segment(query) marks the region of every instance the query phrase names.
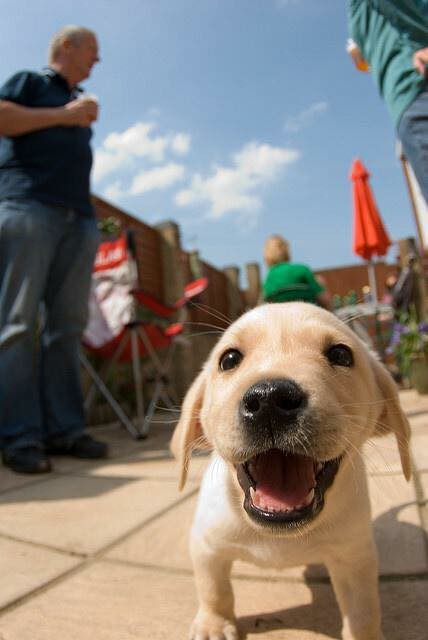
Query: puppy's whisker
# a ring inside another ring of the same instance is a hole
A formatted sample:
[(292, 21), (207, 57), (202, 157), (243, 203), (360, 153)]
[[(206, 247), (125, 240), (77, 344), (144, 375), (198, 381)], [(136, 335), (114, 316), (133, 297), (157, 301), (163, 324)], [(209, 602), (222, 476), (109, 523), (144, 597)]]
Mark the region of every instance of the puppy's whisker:
[(218, 325), (212, 324), (214, 323), (199, 321), (186, 321), (182, 323), (186, 326), (190, 325), (195, 326), (199, 326), (211, 328), (218, 330), (220, 333), (224, 333), (225, 329), (225, 328)]
[(214, 310), (213, 308), (201, 303), (197, 303), (193, 301), (190, 301), (190, 305), (195, 308), (221, 321), (226, 323), (226, 326), (230, 326), (232, 324), (232, 320), (224, 314), (218, 310)]
[(219, 335), (223, 332), (219, 330), (214, 330), (212, 331), (208, 331), (186, 334), (185, 338), (193, 338), (201, 336), (210, 335)]
[(215, 309), (211, 306), (200, 302), (190, 301), (192, 306), (201, 310), (218, 318), (225, 320), (230, 324), (232, 324), (232, 319), (218, 309)]

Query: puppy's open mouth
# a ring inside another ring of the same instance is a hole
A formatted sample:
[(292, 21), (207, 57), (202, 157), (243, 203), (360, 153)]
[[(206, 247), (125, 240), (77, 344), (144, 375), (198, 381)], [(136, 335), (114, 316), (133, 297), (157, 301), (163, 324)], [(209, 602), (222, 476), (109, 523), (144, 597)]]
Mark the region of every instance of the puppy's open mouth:
[(323, 462), (317, 461), (310, 457), (274, 449), (271, 449), (256, 456), (237, 466), (237, 472), (238, 480), (245, 494), (244, 507), (249, 516), (261, 524), (280, 524), (300, 527), (314, 518), (323, 509), (325, 492), (332, 484), (339, 468), (341, 458), (337, 458)]

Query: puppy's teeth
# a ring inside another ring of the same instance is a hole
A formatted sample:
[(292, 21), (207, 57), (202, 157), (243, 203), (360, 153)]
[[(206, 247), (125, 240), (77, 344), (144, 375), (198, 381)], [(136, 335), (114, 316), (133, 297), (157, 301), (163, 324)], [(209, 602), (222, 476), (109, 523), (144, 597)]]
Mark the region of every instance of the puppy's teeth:
[(316, 466), (316, 473), (318, 473), (323, 467), (323, 463), (319, 462), (318, 462)]
[(306, 506), (309, 505), (312, 501), (314, 497), (315, 493), (314, 488), (313, 487), (310, 492), (307, 495), (304, 501), (304, 505), (302, 506)]

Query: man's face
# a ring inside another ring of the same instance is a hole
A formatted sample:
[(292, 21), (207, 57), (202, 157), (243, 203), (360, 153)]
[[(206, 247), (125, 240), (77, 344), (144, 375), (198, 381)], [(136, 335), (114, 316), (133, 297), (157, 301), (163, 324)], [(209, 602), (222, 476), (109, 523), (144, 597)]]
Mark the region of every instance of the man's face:
[(88, 35), (83, 37), (78, 44), (69, 43), (68, 54), (69, 52), (69, 59), (73, 69), (77, 83), (89, 77), (93, 66), (99, 61), (99, 54), (98, 43), (96, 37), (92, 35)]

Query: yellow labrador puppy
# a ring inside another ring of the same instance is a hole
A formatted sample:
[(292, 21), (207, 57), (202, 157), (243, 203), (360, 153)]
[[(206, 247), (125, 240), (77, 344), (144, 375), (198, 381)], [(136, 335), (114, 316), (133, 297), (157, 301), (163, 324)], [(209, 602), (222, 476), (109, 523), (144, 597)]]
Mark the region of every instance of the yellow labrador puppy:
[(383, 366), (372, 356), (354, 333), (331, 313), (307, 303), (285, 303), (261, 306), (245, 314), (226, 330), (185, 398), (181, 417), (173, 437), (172, 450), (181, 463), (181, 488), (185, 482), (191, 449), (204, 444), (214, 449), (213, 459), (204, 477), (191, 536), (191, 551), (200, 606), (191, 630), (192, 640), (234, 640), (238, 637), (230, 575), (233, 560), (240, 559), (264, 567), (284, 568), (309, 563), (324, 563), (328, 569), (343, 618), (343, 638), (355, 640), (381, 640), (381, 630), (377, 580), (377, 558), (371, 530), (370, 509), (364, 465), (360, 452), (362, 444), (370, 437), (393, 431), (396, 437), (405, 478), (410, 478), (409, 425), (400, 407), (395, 384)]

